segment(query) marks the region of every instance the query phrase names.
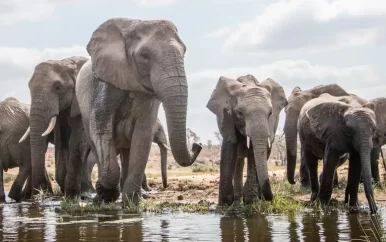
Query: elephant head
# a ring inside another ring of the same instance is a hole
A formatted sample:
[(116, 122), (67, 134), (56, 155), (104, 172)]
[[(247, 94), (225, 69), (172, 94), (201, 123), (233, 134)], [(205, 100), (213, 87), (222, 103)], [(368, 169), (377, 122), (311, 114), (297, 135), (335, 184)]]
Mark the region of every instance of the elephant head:
[(186, 47), (180, 38), (175, 25), (171, 22), (164, 20), (144, 21), (125, 18), (112, 18), (101, 24), (93, 33), (87, 46), (87, 50), (91, 57), (93, 73), (95, 77), (120, 89), (132, 92), (156, 96), (162, 103), (165, 111), (171, 149), (173, 156), (178, 164), (185, 167), (192, 165), (202, 148), (199, 144), (194, 144), (191, 153), (187, 147), (186, 132), (186, 125), (188, 94), (188, 87), (184, 67), (184, 58)]
[[(376, 211), (375, 200), (373, 194), (371, 179), (372, 179), (371, 168), (371, 151), (373, 147), (376, 135), (376, 117), (374, 112), (375, 106), (370, 102), (359, 107), (350, 105), (339, 101), (327, 102), (321, 103), (311, 108), (304, 113), (309, 121), (311, 129), (317, 138), (327, 145), (331, 145), (333, 150), (350, 151), (359, 156), (361, 165), (364, 184), (365, 192), (370, 208), (372, 212)], [(332, 181), (326, 181), (327, 187), (332, 187)], [(357, 165), (353, 163), (350, 165)]]
[(374, 110), (376, 118), (377, 127), (376, 134), (376, 145), (382, 146), (386, 144), (386, 98), (376, 98), (371, 100), (370, 100), (368, 105), (372, 104), (374, 106)]
[(310, 100), (319, 97), (322, 93), (327, 93), (334, 96), (341, 96), (350, 95), (342, 88), (336, 84), (330, 84), (328, 85), (323, 85), (317, 86), (311, 89), (306, 90), (302, 90), (298, 87), (295, 87), (291, 93), (288, 99), (288, 104), (285, 108), (286, 118), (284, 126), (285, 139), (286, 143), (287, 161), (287, 179), (290, 184), (295, 184), (294, 174), (296, 165), (297, 155), (297, 137), (298, 133), (297, 126), (300, 111), (305, 104)]
[(33, 74), (29, 82), (29, 86), (31, 97), (30, 126), (20, 141), (21, 142), (30, 135), (32, 170), (32, 184), (33, 188), (38, 189), (43, 184), (44, 174), (45, 154), (47, 142), (45, 136), (48, 136), (56, 126), (57, 118), (61, 112), (68, 112), (70, 115), (70, 110), (78, 108), (75, 95), (75, 85), (76, 77), (81, 67), (89, 59), (84, 57), (75, 56), (61, 60), (51, 60), (41, 63), (36, 66)]
[[(270, 78), (260, 83), (251, 75), (240, 77), (236, 80), (224, 77), (220, 77), (207, 105), (207, 108), (217, 116), (218, 127), (223, 138), (223, 142), (242, 143), (247, 139), (247, 145), (249, 148), (249, 138), (253, 147), (256, 169), (256, 171), (247, 171), (250, 172), (256, 172), (260, 187), (263, 195), (266, 200), (272, 200), (273, 197), (268, 176), (267, 159), (267, 151), (273, 141), (277, 126), (280, 112), (287, 103), (283, 88), (277, 83)], [(222, 181), (229, 184), (233, 181)], [(224, 171), (228, 173), (234, 171)]]

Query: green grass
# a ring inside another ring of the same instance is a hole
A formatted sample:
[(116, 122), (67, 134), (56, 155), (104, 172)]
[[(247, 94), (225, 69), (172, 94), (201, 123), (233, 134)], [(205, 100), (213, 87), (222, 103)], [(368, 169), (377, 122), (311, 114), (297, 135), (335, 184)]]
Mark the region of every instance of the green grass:
[(218, 170), (214, 168), (210, 168), (201, 166), (195, 166), (197, 167), (193, 167), (192, 170), (193, 173), (209, 173), (218, 172)]

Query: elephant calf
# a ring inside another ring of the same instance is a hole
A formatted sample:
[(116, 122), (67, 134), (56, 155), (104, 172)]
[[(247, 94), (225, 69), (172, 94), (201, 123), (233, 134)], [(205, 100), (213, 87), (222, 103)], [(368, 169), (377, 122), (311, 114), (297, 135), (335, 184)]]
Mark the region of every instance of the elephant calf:
[[(5, 171), (12, 168), (19, 167), (19, 172), (13, 183), (8, 196), (18, 202), (31, 196), (31, 156), (29, 139), (25, 142), (19, 143), (20, 139), (29, 125), (29, 118), (30, 106), (20, 102), (16, 99), (11, 97), (0, 102), (0, 151), (0, 202), (5, 202), (5, 198), (3, 178), (3, 171)], [(45, 182), (49, 190), (52, 192), (52, 187), (46, 171), (45, 169)], [(27, 183), (22, 193), (23, 186), (27, 179)], [(46, 141), (46, 149), (48, 143)]]
[(219, 78), (217, 85), (208, 102), (207, 108), (217, 116), (218, 127), (223, 139), (221, 151), (219, 196), (218, 205), (230, 205), (234, 202), (239, 202), (241, 195), (244, 159), (246, 156), (248, 161), (247, 178), (243, 190), (243, 194), (244, 202), (248, 204), (262, 196), (266, 200), (273, 200), (268, 173), (267, 162), (278, 124), (280, 112), (287, 104), (283, 88), (271, 78), (259, 83), (253, 75), (240, 76), (237, 80), (224, 77)]
[[(349, 166), (348, 181), (346, 189), (345, 202), (352, 206), (356, 206), (358, 199), (358, 189), (361, 173), (362, 172), (366, 196), (372, 213), (376, 213), (377, 209), (373, 193), (371, 179), (371, 153), (374, 143), (376, 126), (375, 115), (373, 111), (374, 105), (370, 103), (360, 106), (350, 105), (340, 101), (329, 101), (320, 97), (306, 103), (300, 112), (298, 127), (300, 140), (302, 147), (302, 155), (305, 164), (309, 171), (312, 191), (311, 200), (314, 201), (318, 198), (324, 205), (330, 200), (332, 192), (334, 174), (338, 165), (339, 159), (344, 153), (350, 153)], [(318, 159), (324, 159), (323, 172), (321, 179), (320, 190), (317, 174), (318, 164)]]

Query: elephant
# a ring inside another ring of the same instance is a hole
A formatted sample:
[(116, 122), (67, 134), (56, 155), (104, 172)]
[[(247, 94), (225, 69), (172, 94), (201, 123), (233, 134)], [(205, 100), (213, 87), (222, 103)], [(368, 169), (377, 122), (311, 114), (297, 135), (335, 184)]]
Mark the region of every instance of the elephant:
[(79, 72), (75, 89), (80, 113), (84, 124), (86, 136), (91, 146), (92, 150), (100, 165), (98, 181), (96, 183), (97, 194), (94, 201), (114, 202), (120, 195), (120, 168), (117, 161), (117, 150), (120, 151), (123, 177), (126, 177), (122, 191), (123, 206), (130, 204), (138, 204), (141, 197), (141, 185), (151, 146), (156, 119), (161, 102), (165, 110), (170, 145), (173, 156), (178, 164), (185, 167), (193, 164), (201, 151), (203, 145), (194, 143), (191, 152), (188, 148), (186, 137), (186, 128), (188, 89), (187, 81), (184, 69), (184, 56), (186, 47), (177, 33), (177, 28), (172, 22), (164, 20), (151, 20), (147, 21), (124, 18), (111, 18), (102, 23), (93, 33), (86, 48), (92, 59), (85, 63)]
[[(22, 190), (25, 183), (31, 176), (31, 164), (30, 147), (29, 142), (21, 143), (20, 145), (19, 141), (29, 124), (30, 105), (21, 102), (15, 98), (10, 97), (0, 102), (0, 115), (2, 118), (0, 122), (0, 198), (0, 202), (5, 202), (5, 197), (3, 179), (3, 171), (7, 172), (8, 169), (19, 167), (19, 171), (17, 176), (13, 183), (8, 196), (14, 200), (19, 202), (25, 199), (29, 199), (31, 195), (31, 186), (30, 181), (26, 184), (23, 191)], [(52, 188), (46, 169), (44, 169), (44, 181), (51, 192), (52, 192)], [(46, 147), (47, 149), (48, 142), (47, 140)]]
[(33, 74), (29, 82), (29, 87), (31, 95), (30, 126), (20, 142), (30, 137), (32, 172), (32, 187), (34, 192), (37, 189), (46, 189), (46, 185), (43, 183), (45, 158), (45, 144), (46, 136), (52, 132), (54, 134), (55, 154), (55, 178), (63, 193), (68, 196), (73, 197), (80, 194), (81, 190), (81, 172), (88, 144), (84, 134), (84, 129), (80, 114), (73, 116), (72, 109), (78, 110), (75, 92), (75, 87), (76, 77), (80, 69), (89, 58), (78, 56), (73, 56), (60, 60), (50, 60), (40, 63), (36, 66)]
[(244, 158), (247, 157), (247, 178), (243, 188), (243, 200), (245, 204), (249, 204), (259, 198), (263, 198), (268, 201), (273, 199), (268, 173), (267, 162), (278, 125), (280, 111), (287, 105), (285, 93), (282, 87), (276, 82), (269, 78), (260, 83), (256, 79), (253, 75), (248, 74), (240, 77), (236, 80), (222, 76), (220, 77), (214, 90), (206, 106), (210, 111), (216, 115), (219, 130), (223, 138), (221, 151), (220, 166), (220, 179), (218, 205), (229, 205), (240, 202), (242, 185)]
[[(346, 153), (350, 155), (349, 162), (348, 181), (345, 194), (345, 203), (356, 207), (358, 199), (358, 189), (361, 173), (362, 172), (366, 197), (368, 201), (371, 213), (376, 213), (377, 209), (374, 198), (371, 180), (371, 151), (376, 143), (376, 119), (374, 111), (374, 106), (371, 102), (361, 106), (348, 104), (340, 101), (327, 100), (321, 97), (308, 101), (300, 111), (298, 124), (299, 136), (302, 147), (302, 157), (310, 175), (311, 189), (312, 190), (311, 201), (318, 199), (324, 204), (328, 203), (331, 197), (332, 191), (332, 183), (337, 166), (339, 161), (339, 157)], [(320, 184), (320, 189), (317, 175), (318, 165), (318, 159), (324, 159), (323, 172)]]
[[(167, 138), (163, 127), (158, 118), (155, 127), (155, 131), (153, 139), (153, 142), (159, 146), (161, 159), (161, 170), (163, 187), (166, 188), (167, 186), (167, 150), (171, 150), (170, 149), (167, 143)], [(90, 187), (91, 192), (96, 192), (92, 184), (91, 177), (92, 170), (94, 166), (97, 162), (93, 153), (90, 153), (87, 162), (87, 167), (81, 170), (87, 172), (82, 174), (82, 182), (85, 181), (81, 186)], [(146, 191), (152, 191), (148, 184), (147, 179), (145, 173), (143, 176), (142, 189)], [(121, 190), (124, 182), (121, 176)]]
[[(297, 140), (298, 132), (297, 125), (300, 112), (301, 108), (309, 101), (320, 96), (320, 95), (325, 93), (334, 96), (346, 96), (346, 97), (350, 96), (359, 103), (364, 104), (368, 102), (364, 99), (359, 97), (353, 94), (346, 92), (343, 88), (336, 84), (330, 84), (326, 85), (320, 85), (307, 90), (303, 90), (299, 87), (295, 87), (292, 91), (288, 99), (288, 104), (285, 108), (286, 117), (284, 127), (285, 140), (286, 144), (287, 160), (287, 179), (290, 184), (296, 184), (294, 177), (295, 170), (297, 157)], [(300, 168), (300, 177), (302, 186), (309, 187), (309, 179), (308, 174), (303, 163), (301, 161)], [(342, 157), (342, 163), (346, 157)]]

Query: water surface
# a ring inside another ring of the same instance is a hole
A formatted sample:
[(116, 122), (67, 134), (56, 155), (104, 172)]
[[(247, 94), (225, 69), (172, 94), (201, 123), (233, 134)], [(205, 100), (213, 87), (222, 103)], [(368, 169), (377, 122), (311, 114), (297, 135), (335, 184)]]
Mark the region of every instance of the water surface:
[(104, 214), (91, 214), (79, 216), (70, 216), (57, 213), (54, 209), (59, 207), (59, 202), (51, 202), (44, 205), (40, 205), (29, 203), (9, 203), (0, 205), (0, 241), (125, 241), (281, 241), (351, 241), (355, 239), (363, 240), (367, 233), (370, 241), (377, 241), (373, 236), (374, 223), (378, 223), (384, 228), (386, 214), (383, 209), (380, 216), (371, 216), (367, 213), (353, 214), (342, 212), (331, 212), (325, 215), (321, 214), (306, 214), (295, 216), (269, 215), (270, 216), (257, 215), (249, 217), (234, 217), (211, 214), (195, 214), (179, 213), (130, 215), (119, 212)]

